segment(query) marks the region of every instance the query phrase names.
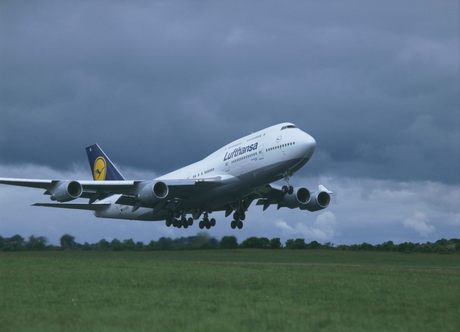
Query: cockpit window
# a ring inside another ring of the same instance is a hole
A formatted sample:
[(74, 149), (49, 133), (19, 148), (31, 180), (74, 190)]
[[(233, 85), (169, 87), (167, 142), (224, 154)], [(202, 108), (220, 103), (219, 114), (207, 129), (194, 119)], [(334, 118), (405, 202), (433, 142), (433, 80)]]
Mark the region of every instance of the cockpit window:
[(284, 126), (280, 129), (283, 130), (292, 128), (296, 128), (296, 126), (295, 125), (288, 125)]

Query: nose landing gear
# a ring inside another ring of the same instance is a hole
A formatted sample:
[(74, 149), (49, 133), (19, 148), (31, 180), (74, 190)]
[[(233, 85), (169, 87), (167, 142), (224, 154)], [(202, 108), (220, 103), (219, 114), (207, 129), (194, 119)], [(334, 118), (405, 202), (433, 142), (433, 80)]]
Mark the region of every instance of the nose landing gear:
[(289, 194), (289, 195), (293, 194), (294, 190), (294, 188), (291, 184), (290, 186), (290, 175), (292, 175), (293, 174), (286, 173), (284, 177), (284, 179), (286, 183), (287, 184), (282, 187), (282, 192), (285, 194)]

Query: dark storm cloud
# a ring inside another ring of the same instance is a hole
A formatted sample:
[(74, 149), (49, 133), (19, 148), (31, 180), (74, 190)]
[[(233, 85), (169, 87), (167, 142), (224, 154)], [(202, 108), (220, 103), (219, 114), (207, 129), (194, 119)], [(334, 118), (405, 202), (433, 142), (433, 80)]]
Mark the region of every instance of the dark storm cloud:
[(0, 164), (29, 162), (67, 168), (74, 162), (84, 162), (83, 146), (98, 141), (120, 165), (166, 171), (198, 159), (234, 138), (281, 121), (292, 121), (313, 135), (318, 141), (317, 154), (308, 169), (312, 173), (361, 177), (458, 182), (460, 165), (459, 102), (459, 46), (458, 5), (456, 1), (371, 2), (367, 1), (285, 2), (195, 2), (187, 1), (129, 2), (41, 2), (37, 5), (6, 1), (1, 3), (0, 34), (1, 59), (0, 80)]

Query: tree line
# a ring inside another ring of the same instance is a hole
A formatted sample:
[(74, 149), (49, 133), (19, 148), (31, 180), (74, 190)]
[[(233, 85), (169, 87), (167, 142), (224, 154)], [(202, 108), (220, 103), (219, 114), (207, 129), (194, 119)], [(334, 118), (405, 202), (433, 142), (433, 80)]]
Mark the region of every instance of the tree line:
[(200, 233), (194, 236), (174, 238), (162, 237), (156, 241), (153, 240), (146, 244), (140, 241), (136, 242), (132, 239), (121, 240), (115, 239), (109, 241), (102, 239), (95, 243), (77, 243), (75, 237), (69, 234), (64, 234), (60, 239), (59, 245), (50, 244), (45, 236), (30, 236), (27, 240), (18, 234), (11, 237), (0, 237), (0, 250), (5, 251), (50, 250), (89, 250), (112, 251), (137, 251), (170, 250), (217, 249), (232, 249), (245, 248), (268, 249), (290, 249), (309, 250), (314, 249), (361, 251), (389, 251), (410, 253), (411, 252), (436, 253), (460, 253), (460, 239), (441, 239), (435, 242), (416, 243), (410, 242), (405, 242), (397, 244), (391, 241), (375, 244), (366, 243), (347, 245), (335, 245), (331, 243), (320, 243), (316, 241), (306, 242), (303, 238), (289, 239), (283, 244), (279, 238), (250, 237), (239, 243), (235, 236), (224, 236), (219, 240), (204, 233)]

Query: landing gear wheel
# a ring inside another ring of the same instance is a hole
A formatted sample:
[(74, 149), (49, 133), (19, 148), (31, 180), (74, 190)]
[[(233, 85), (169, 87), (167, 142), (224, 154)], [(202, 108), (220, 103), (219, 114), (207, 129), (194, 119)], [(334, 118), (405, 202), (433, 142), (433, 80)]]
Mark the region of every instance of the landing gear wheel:
[(202, 229), (203, 229), (205, 225), (204, 226), (204, 222), (202, 219), (199, 223), (199, 228)]
[(289, 186), (288, 189), (288, 194), (292, 195), (294, 191), (294, 190), (293, 186)]
[(211, 226), (208, 222), (205, 227), (207, 228), (205, 229), (210, 229), (211, 227)]
[(237, 227), (237, 221), (236, 220), (232, 220), (231, 224), (231, 228), (234, 229)]
[(237, 225), (238, 229), (242, 229), (243, 227), (243, 223), (240, 219), (240, 221), (238, 221)]
[(193, 218), (189, 217), (191, 218), (188, 218), (187, 223), (188, 221), (188, 226), (192, 226), (193, 224)]
[(165, 222), (166, 226), (169, 227), (173, 224), (172, 223), (171, 219), (167, 219)]
[(216, 220), (213, 218), (211, 218), (210, 221), (210, 226), (214, 227), (216, 224)]
[(244, 212), (239, 215), (239, 220), (243, 220), (244, 221), (246, 217), (245, 213)]

